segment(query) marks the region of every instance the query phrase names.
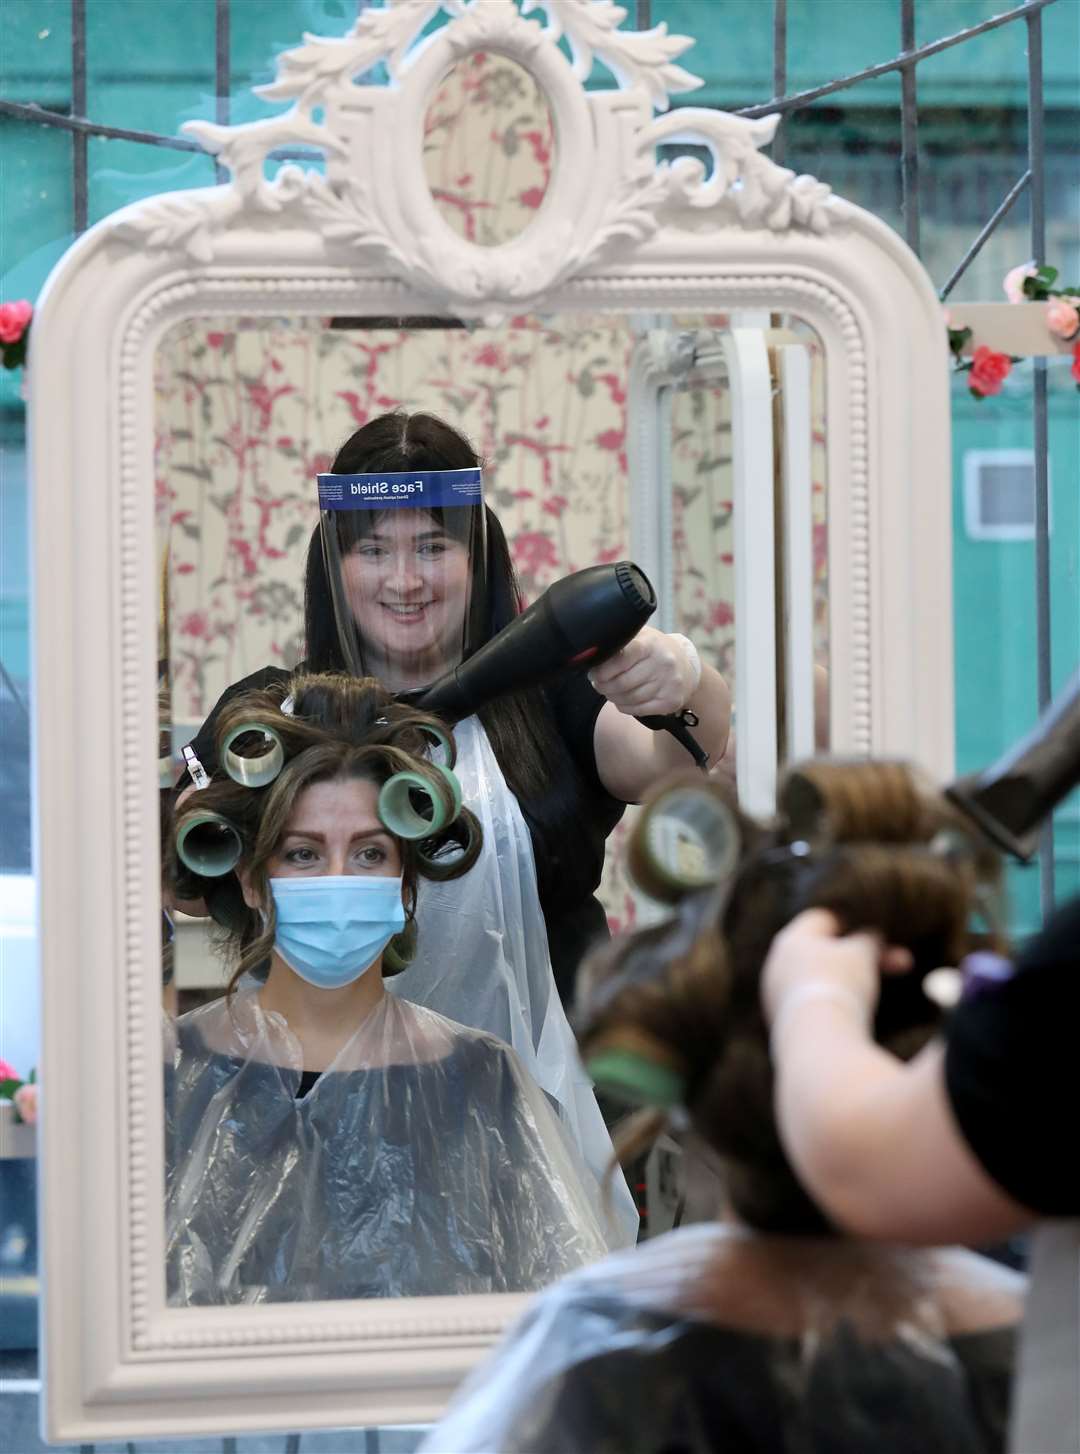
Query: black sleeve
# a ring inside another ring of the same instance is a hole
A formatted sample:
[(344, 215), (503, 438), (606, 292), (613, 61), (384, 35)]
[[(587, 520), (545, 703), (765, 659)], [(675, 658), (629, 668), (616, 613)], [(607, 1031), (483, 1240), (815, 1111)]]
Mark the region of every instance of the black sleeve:
[(594, 741), (596, 722), (605, 700), (590, 684), (584, 671), (572, 671), (548, 684), (545, 690), (559, 735), (567, 747), (591, 791), (610, 798), (599, 777), (596, 763)]
[[(190, 743), (199, 761), (210, 776), (217, 770), (218, 764), (215, 738), (217, 721), (222, 710), (236, 697), (246, 692), (264, 690), (280, 682), (287, 681), (294, 673), (279, 667), (268, 666), (229, 686), (218, 700)], [(190, 784), (190, 774), (185, 770), (177, 784), (177, 790), (181, 790)], [(302, 671), (302, 667), (297, 667), (296, 672)]]
[(947, 1093), (962, 1134), (986, 1171), (1013, 1199), (1047, 1217), (1070, 1217), (1080, 1214), (1080, 1161), (1069, 1149), (1076, 1136), (1078, 1093), (1077, 1033), (1080, 1022), (1080, 897), (1061, 907), (1019, 956), (1014, 977), (961, 1002), (949, 1023), (945, 1067)]

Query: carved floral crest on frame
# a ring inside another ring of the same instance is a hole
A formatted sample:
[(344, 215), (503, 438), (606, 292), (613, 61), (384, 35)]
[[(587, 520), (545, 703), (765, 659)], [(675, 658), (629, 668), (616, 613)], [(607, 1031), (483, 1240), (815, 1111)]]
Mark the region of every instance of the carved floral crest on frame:
[[(183, 126), (230, 173), (229, 183), (140, 204), (113, 224), (116, 235), (140, 247), (180, 249), (200, 265), (218, 261), (230, 228), (265, 225), (306, 233), (328, 262), (374, 265), (467, 316), (494, 321), (537, 301), (573, 275), (628, 257), (666, 225), (689, 231), (700, 225), (824, 233), (844, 206), (824, 184), (777, 165), (760, 151), (775, 136), (779, 115), (750, 119), (704, 107), (668, 110), (670, 95), (694, 90), (703, 82), (675, 63), (694, 40), (668, 34), (665, 23), (643, 32), (622, 29), (627, 11), (609, 0), (505, 0), (390, 0), (365, 10), (342, 39), (305, 35), (303, 44), (278, 56), (276, 81), (256, 89), (269, 102), (293, 102), (280, 116), (234, 126), (192, 120)], [(549, 101), (555, 133), (555, 162), (545, 202), (524, 232), (497, 247), (481, 247), (457, 235), (440, 214), (422, 170), (423, 121), (427, 102), (454, 63), (479, 50), (500, 53), (529, 70)], [(308, 147), (325, 159), (325, 173), (286, 162), (268, 181), (265, 162), (279, 148)], [(677, 143), (707, 148), (713, 161), (710, 172), (696, 155), (657, 160), (657, 148)], [(614, 75), (619, 89), (585, 92), (597, 59)], [(382, 64), (389, 84), (364, 84), (362, 78)], [(440, 9), (449, 21), (429, 36), (421, 34)], [(547, 26), (529, 14), (540, 8)], [(558, 45), (565, 37), (572, 62)]]

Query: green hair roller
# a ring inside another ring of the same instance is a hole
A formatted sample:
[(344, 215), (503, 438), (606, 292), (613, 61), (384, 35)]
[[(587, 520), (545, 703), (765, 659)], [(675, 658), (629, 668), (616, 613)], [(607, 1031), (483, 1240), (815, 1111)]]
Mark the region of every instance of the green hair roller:
[[(411, 840), (430, 836), (437, 833), (456, 817), (460, 804), (460, 789), (455, 793), (456, 780), (450, 771), (444, 769), (447, 795), (441, 794), (426, 775), (416, 771), (404, 771), (394, 774), (381, 788), (378, 800), (378, 817), (388, 831), (400, 838)], [(430, 807), (430, 816), (426, 816), (415, 807), (412, 798), (413, 793), (419, 794)]]
[(614, 1048), (599, 1051), (586, 1061), (586, 1069), (598, 1089), (632, 1105), (671, 1109), (683, 1104), (686, 1089), (685, 1078), (676, 1071), (632, 1051)]
[[(221, 762), (229, 777), (241, 787), (261, 788), (274, 781), (281, 772), (285, 759), (284, 749), (280, 737), (274, 729), (262, 724), (241, 724), (229, 732), (222, 745)], [(244, 755), (233, 750), (233, 743), (244, 737), (261, 737), (261, 752), (253, 755)]]
[(216, 812), (197, 813), (183, 822), (176, 835), (177, 854), (186, 867), (197, 875), (214, 878), (222, 876), (235, 867), (242, 854), (243, 846), (240, 834), (233, 824)]

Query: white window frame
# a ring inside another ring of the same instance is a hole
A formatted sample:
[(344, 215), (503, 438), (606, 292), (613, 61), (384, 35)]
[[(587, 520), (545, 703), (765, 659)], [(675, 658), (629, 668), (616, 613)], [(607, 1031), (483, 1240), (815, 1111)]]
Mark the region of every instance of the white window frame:
[[(971, 541), (996, 543), (1033, 541), (1035, 537), (1034, 450), (1022, 448), (980, 448), (963, 451), (963, 509), (965, 534)], [(986, 465), (1027, 465), (1032, 471), (1032, 516), (1030, 525), (1002, 525), (985, 523), (981, 517), (981, 475)], [(1047, 528), (1052, 531), (1052, 507)]]

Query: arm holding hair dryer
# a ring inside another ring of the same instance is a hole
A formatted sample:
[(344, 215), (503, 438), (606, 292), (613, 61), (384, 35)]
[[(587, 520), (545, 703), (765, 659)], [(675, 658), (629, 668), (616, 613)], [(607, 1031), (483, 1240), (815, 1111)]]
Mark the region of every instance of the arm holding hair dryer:
[[(1076, 1099), (1076, 1040), (1080, 1023), (1080, 902), (1080, 897), (1063, 905), (1017, 959), (1016, 972), (1001, 985), (964, 998), (951, 1019), (945, 1044), (934, 1043), (909, 1063), (897, 1061), (873, 1043), (867, 1030), (878, 999), (880, 972), (904, 972), (905, 960), (870, 932), (843, 936), (833, 916), (814, 909), (800, 915), (775, 938), (761, 982), (765, 1012), (772, 1025), (777, 1115), (786, 1151), (813, 1195), (839, 1223), (864, 1236), (921, 1242), (988, 1241), (1007, 1235), (1038, 1218), (1080, 1215), (1080, 1171), (1070, 1149)], [(1078, 672), (1033, 732), (990, 769), (953, 784), (946, 793), (994, 841), (1020, 857), (1030, 853), (1030, 834), (1080, 780), (1080, 679)]]
[[(666, 634), (646, 625), (628, 644), (589, 673), (592, 686), (607, 699), (596, 721), (594, 745), (599, 777), (612, 795), (626, 802), (639, 802), (652, 784), (669, 772), (687, 767), (686, 743), (670, 731), (655, 731), (658, 720), (668, 722), (670, 714), (684, 712), (693, 725), (693, 735), (708, 759), (698, 765), (713, 767), (724, 754), (730, 730), (731, 698), (725, 679), (713, 668), (702, 662), (686, 637)], [(653, 731), (642, 731), (642, 722)]]
[(701, 768), (719, 759), (726, 745), (730, 718), (730, 695), (721, 675), (701, 663), (687, 638), (663, 633), (645, 624), (656, 608), (656, 596), (645, 574), (629, 561), (590, 567), (557, 581), (530, 606), (474, 654), (431, 685), (406, 695), (418, 706), (457, 720), (505, 693), (544, 682), (570, 669), (587, 670), (593, 687), (608, 700), (598, 715), (594, 741), (598, 774), (611, 795), (627, 802), (638, 800), (658, 775), (687, 764), (687, 752)]

